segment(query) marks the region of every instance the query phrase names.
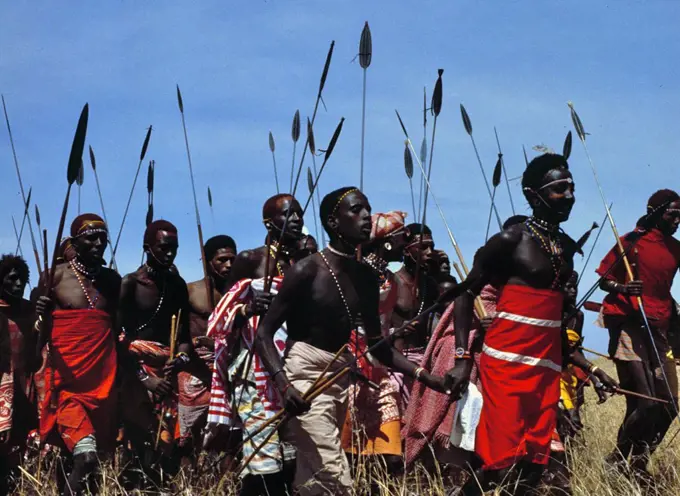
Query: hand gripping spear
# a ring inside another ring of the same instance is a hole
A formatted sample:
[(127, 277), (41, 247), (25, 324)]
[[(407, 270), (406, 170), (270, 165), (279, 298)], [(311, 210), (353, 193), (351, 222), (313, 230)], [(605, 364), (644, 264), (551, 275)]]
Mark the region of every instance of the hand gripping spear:
[(215, 304), (211, 278), (209, 277), (207, 267), (207, 262), (204, 249), (203, 235), (195, 187), (193, 170), (187, 132), (186, 128), (183, 101), (179, 87), (177, 84), (177, 94), (178, 106), (180, 111), (188, 162), (192, 189), (199, 241), (201, 257), (207, 294), (209, 299), (210, 309), (214, 309)]
[(139, 160), (132, 186), (128, 199), (121, 224), (112, 253), (111, 266), (113, 265), (118, 246), (124, 226), (137, 181), (148, 146), (152, 130), (152, 126), (149, 126), (141, 151)]
[[(110, 229), (110, 225), (106, 216), (104, 204), (97, 172), (95, 155), (92, 146), (89, 146), (89, 154), (91, 167), (95, 178), (96, 187), (100, 204), (102, 211), (102, 215), (106, 224), (108, 230)], [(115, 256), (113, 252), (113, 247), (111, 237), (107, 236), (108, 243), (112, 254), (112, 260), (111, 267), (117, 270), (117, 264), (116, 266)]]
[(269, 133), (269, 147), (272, 155), (274, 171), (274, 175), (276, 187), (277, 194), (281, 193), (280, 192), (278, 177), (277, 167), (275, 155), (275, 143), (273, 135), (271, 131)]
[(493, 200), (491, 189), (479, 154), (473, 134), (472, 125), (468, 114), (462, 103), (460, 106), (461, 114), (465, 129), (471, 140), (475, 153), (487, 190), (489, 196), (492, 202), (492, 207), (498, 223), (499, 229), (502, 230), (502, 223), (495, 204)]
[[(27, 203), (27, 198), (24, 190), (14, 142), (5, 102), (4, 95), (0, 95), (2, 102), (5, 119), (14, 161), (17, 176), (24, 205)], [(31, 221), (29, 216), (28, 220), (29, 232), (31, 237), (32, 247), (37, 266), (38, 273), (42, 274), (40, 259)]]
[[(597, 172), (588, 150), (586, 143), (586, 134), (582, 123), (571, 102), (568, 102), (573, 123), (578, 136), (581, 141), (589, 163), (604, 206), (606, 211), (608, 221), (615, 237), (619, 251), (629, 280), (634, 280), (635, 278), (623, 245), (599, 180)], [(659, 364), (662, 375), (669, 394), (671, 398), (675, 396), (670, 385), (663, 366), (665, 357), (662, 358), (655, 343), (654, 338), (643, 304), (641, 296), (637, 296), (636, 299), (641, 316), (645, 327), (649, 335), (651, 345), (654, 351)], [(673, 402), (676, 416), (680, 417), (680, 412)]]
[(360, 172), (360, 190), (364, 190), (363, 182), (364, 174), (364, 160), (365, 138), (365, 125), (366, 103), (366, 86), (367, 70), (371, 63), (372, 57), (372, 38), (368, 22), (365, 22), (361, 35), (359, 47), (359, 61), (360, 65), (363, 70), (362, 112), (361, 145)]
[(499, 157), (501, 160), (502, 167), (504, 180), (506, 184), (507, 189), (511, 206), (512, 213), (515, 215), (515, 209), (513, 199), (510, 188), (509, 180), (507, 174), (505, 166), (502, 152), (496, 127), (494, 125), (494, 132), (497, 144)]

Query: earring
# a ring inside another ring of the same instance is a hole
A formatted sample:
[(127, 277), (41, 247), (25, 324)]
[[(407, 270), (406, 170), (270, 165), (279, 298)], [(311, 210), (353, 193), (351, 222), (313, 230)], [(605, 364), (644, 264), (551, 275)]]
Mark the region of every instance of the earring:
[(390, 251), (391, 251), (392, 247), (391, 243), (387, 242), (384, 244), (385, 250)]

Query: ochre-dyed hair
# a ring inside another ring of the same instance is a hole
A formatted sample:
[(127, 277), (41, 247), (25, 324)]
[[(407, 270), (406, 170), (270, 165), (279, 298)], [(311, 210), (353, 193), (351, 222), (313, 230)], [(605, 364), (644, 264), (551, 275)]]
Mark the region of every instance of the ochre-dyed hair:
[(566, 160), (562, 155), (550, 153), (546, 153), (531, 160), (522, 176), (522, 186), (525, 197), (529, 199), (528, 193), (531, 191), (536, 192), (542, 184), (544, 177), (549, 171), (562, 168), (568, 170), (569, 166)]
[(680, 195), (674, 191), (669, 189), (661, 189), (652, 194), (649, 199), (647, 203), (647, 211), (650, 212), (662, 206), (666, 206), (671, 203), (679, 199)]
[(217, 235), (207, 240), (204, 246), (204, 250), (206, 258), (209, 262), (214, 257), (218, 250), (225, 248), (231, 248), (235, 252), (237, 251), (236, 244), (234, 240), (230, 236), (226, 235)]
[(29, 268), (26, 262), (22, 257), (9, 254), (4, 254), (0, 259), (0, 283), (14, 268), (18, 271), (21, 279), (28, 282), (30, 274)]
[(277, 214), (279, 209), (278, 201), (285, 199), (295, 199), (292, 195), (284, 193), (275, 195), (266, 200), (263, 206), (262, 215), (263, 222), (269, 220)]
[(177, 228), (173, 224), (168, 221), (164, 220), (158, 220), (149, 224), (146, 229), (144, 235), (144, 244), (148, 246), (152, 246), (156, 241), (156, 233), (159, 231), (165, 231), (176, 234), (178, 233)]
[(412, 223), (408, 225), (407, 224), (406, 229), (409, 233), (407, 240), (412, 241), (416, 238), (414, 237), (422, 234), (432, 236), (432, 232), (430, 228), (426, 225), (418, 223)]
[(340, 202), (350, 193), (353, 191), (359, 191), (356, 187), (352, 186), (337, 189), (325, 195), (320, 204), (319, 213), (322, 226), (329, 235), (332, 233), (328, 225), (328, 218), (336, 212)]
[(76, 237), (80, 235), (88, 229), (97, 229), (106, 231), (107, 229), (106, 225), (101, 217), (92, 213), (85, 213), (76, 217), (73, 221), (70, 228), (70, 233), (71, 237)]

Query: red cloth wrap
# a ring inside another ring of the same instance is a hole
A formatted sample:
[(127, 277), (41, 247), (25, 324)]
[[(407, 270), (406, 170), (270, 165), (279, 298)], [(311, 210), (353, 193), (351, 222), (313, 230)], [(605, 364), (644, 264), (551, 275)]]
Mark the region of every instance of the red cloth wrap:
[[(627, 256), (636, 278), (643, 281), (643, 291), (642, 298), (647, 316), (662, 327), (666, 327), (670, 319), (672, 306), (671, 287), (680, 262), (680, 241), (671, 236), (666, 236), (657, 229), (652, 229), (642, 236)], [(602, 311), (604, 316), (627, 316), (638, 312), (637, 299), (628, 297), (617, 293), (610, 293), (604, 298)], [(614, 264), (620, 252), (617, 245), (607, 253), (596, 272), (602, 276)], [(620, 261), (605, 278), (625, 285), (628, 280), (624, 263)], [(625, 250), (630, 244), (626, 239), (627, 234), (621, 238)]]
[[(114, 337), (112, 337), (110, 315), (99, 309), (78, 309), (74, 310), (56, 310), (53, 314), (53, 325), (51, 339), (51, 359), (45, 369), (45, 383), (48, 389), (41, 405), (40, 434), (42, 439), (51, 444), (63, 444), (70, 452), (83, 437), (96, 435), (98, 447), (105, 449), (115, 440), (115, 421), (116, 396), (112, 394), (115, 380), (117, 359)], [(56, 409), (50, 407), (53, 395), (57, 395)], [(62, 443), (54, 435), (55, 425)], [(54, 389), (49, 388), (54, 375)]]
[[(557, 423), (557, 407), (560, 395), (561, 343), (561, 330), (559, 326), (553, 327), (509, 320), (515, 316), (559, 322), (562, 317), (562, 293), (550, 290), (514, 285), (506, 285), (501, 292), (497, 308), (497, 317), (487, 331), (480, 363), (480, 378), (482, 386), (483, 404), (479, 425), (476, 434), (476, 452), (483, 461), (485, 469), (502, 469), (512, 465), (520, 458), (526, 458), (536, 464), (547, 464), (550, 451), (551, 438)], [(553, 368), (538, 364), (533, 365), (525, 362), (532, 360), (514, 361), (492, 357), (493, 350), (550, 361)]]

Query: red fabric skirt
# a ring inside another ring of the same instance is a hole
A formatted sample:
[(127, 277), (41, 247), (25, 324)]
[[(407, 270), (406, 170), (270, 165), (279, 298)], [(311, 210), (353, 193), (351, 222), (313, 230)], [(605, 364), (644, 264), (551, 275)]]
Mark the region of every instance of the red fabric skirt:
[(498, 304), (496, 318), (486, 333), (483, 351), (480, 362), (480, 379), (482, 384), (483, 406), (479, 424), (476, 434), (476, 452), (483, 461), (485, 469), (502, 469), (510, 466), (523, 457), (536, 464), (547, 464), (552, 436), (556, 427), (560, 385), (562, 355), (561, 342), (562, 293), (516, 285), (506, 285), (502, 290)]
[[(70, 452), (81, 438), (95, 434), (98, 446), (104, 449), (110, 448), (115, 438), (115, 420), (116, 398), (113, 390), (116, 373), (117, 358), (114, 338), (111, 331), (110, 317), (106, 312), (95, 309), (57, 310), (53, 313), (53, 326), (51, 340), (51, 356), (45, 369), (45, 383), (47, 390), (41, 405), (40, 434), (42, 439), (51, 444), (64, 445)], [(56, 408), (51, 404), (56, 398)], [(55, 426), (59, 436), (55, 437)]]

